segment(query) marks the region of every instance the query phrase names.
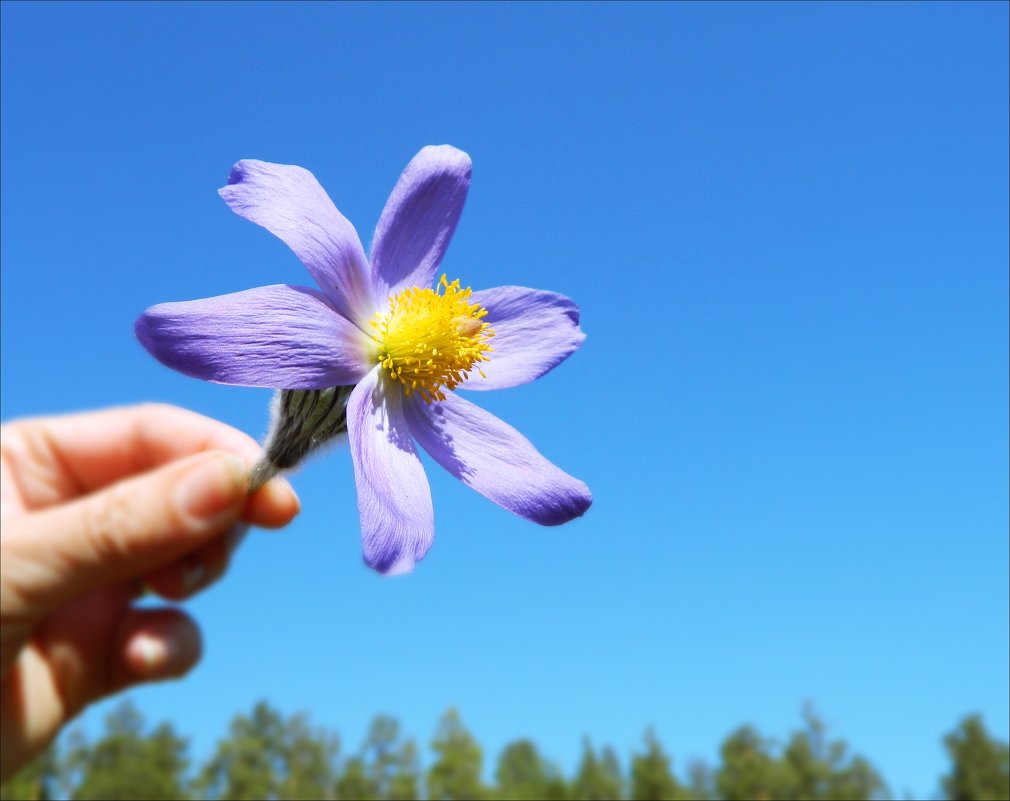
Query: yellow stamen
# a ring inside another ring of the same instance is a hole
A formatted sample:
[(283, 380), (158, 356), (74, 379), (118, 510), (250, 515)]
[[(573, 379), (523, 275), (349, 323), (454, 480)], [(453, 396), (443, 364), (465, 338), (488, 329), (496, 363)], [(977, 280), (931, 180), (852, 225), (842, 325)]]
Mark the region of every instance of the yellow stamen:
[[(471, 288), (461, 289), (458, 279), (449, 283), (444, 274), (434, 289), (408, 288), (389, 298), (389, 311), (380, 312), (370, 324), (373, 329), (372, 336), (376, 343), (375, 360), (387, 370), (390, 378), (402, 384), (406, 395), (418, 391), (427, 403), (445, 398), (442, 388), (453, 389), (464, 380), (468, 372), (479, 362), (490, 361), (491, 348), (487, 341), (495, 335), (488, 323), (480, 322), (488, 311), (478, 304), (469, 303)], [(477, 371), (485, 376), (478, 366)]]

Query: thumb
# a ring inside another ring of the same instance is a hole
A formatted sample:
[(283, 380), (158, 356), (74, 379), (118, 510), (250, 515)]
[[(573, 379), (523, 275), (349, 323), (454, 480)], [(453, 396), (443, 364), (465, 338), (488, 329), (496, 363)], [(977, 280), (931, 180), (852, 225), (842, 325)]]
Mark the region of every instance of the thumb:
[(5, 566), (0, 594), (7, 615), (39, 615), (94, 587), (139, 577), (201, 545), (225, 531), (240, 515), (247, 497), (247, 476), (244, 462), (232, 453), (210, 452), (196, 455), (122, 482), (74, 502), (5, 522), (2, 547)]

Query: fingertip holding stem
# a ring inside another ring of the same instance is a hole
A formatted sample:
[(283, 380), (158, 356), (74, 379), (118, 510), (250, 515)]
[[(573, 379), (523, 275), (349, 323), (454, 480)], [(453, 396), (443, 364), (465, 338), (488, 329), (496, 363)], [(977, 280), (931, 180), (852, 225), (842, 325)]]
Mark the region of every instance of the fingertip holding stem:
[(246, 495), (247, 470), (241, 458), (229, 453), (219, 453), (200, 461), (184, 474), (176, 489), (175, 500), (183, 516), (197, 529), (201, 530), (221, 524), (237, 514), (240, 503)]
[(243, 515), (243, 520), (264, 528), (279, 528), (288, 524), (301, 510), (300, 500), (289, 482), (279, 474), (279, 469), (263, 460), (252, 469), (248, 490), (249, 494), (249, 503)]

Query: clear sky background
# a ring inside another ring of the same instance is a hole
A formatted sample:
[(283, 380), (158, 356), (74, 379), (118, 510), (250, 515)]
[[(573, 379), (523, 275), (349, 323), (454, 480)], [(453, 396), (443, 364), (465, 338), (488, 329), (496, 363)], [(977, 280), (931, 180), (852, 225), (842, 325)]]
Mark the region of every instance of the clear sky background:
[[(882, 771), (895, 793), (933, 794), (946, 763), (940, 739), (966, 713), (979, 710), (994, 733), (1008, 737), (1008, 7), (1007, 3), (571, 5), (2, 4), (2, 417), (158, 400), (186, 406), (261, 436), (271, 392), (201, 383), (163, 368), (134, 341), (132, 322), (146, 306), (281, 282), (312, 283), (282, 242), (233, 214), (215, 193), (241, 157), (301, 165), (312, 170), (367, 245), (387, 195), (407, 161), (425, 144), (453, 143), (473, 157), (473, 188), (443, 269), (476, 289), (512, 283), (563, 292), (581, 304), (585, 347), (538, 383), (474, 398), (521, 430), (552, 460), (590, 485), (596, 502), (584, 519), (548, 530), (503, 512), (428, 462), (436, 515), (436, 546), (411, 577), (385, 580), (362, 566), (352, 471), (346, 447), (313, 460), (292, 477), (305, 511), (282, 533), (253, 532), (225, 581), (188, 605), (204, 627), (206, 658), (189, 679), (132, 694), (149, 719), (173, 719), (202, 760), (234, 715), (264, 697), (287, 713), (305, 709), (356, 748), (373, 713), (389, 712), (426, 742), (440, 713), (453, 704), (493, 757), (509, 739), (529, 735), (570, 771), (584, 734), (628, 753), (652, 723), (681, 768), (690, 756), (715, 760), (720, 739), (744, 721), (781, 738), (798, 725), (805, 699)], [(84, 718), (96, 726), (108, 704)]]

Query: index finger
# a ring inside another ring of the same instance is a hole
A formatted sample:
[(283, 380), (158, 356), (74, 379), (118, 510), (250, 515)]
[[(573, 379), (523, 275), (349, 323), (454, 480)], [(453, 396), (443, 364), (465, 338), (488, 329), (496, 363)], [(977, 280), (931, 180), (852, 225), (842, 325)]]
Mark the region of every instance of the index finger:
[[(210, 450), (225, 450), (240, 456), (251, 466), (261, 455), (262, 449), (251, 437), (224, 423), (184, 409), (165, 404), (146, 404), (70, 415), (19, 420), (4, 426), (1, 443), (4, 471), (11, 470), (21, 504), (26, 511), (41, 509), (85, 495), (120, 480), (190, 455)], [(297, 511), (297, 500), (286, 483), (273, 482), (256, 494), (243, 517), (259, 525), (278, 525), (291, 519), (290, 509)]]

